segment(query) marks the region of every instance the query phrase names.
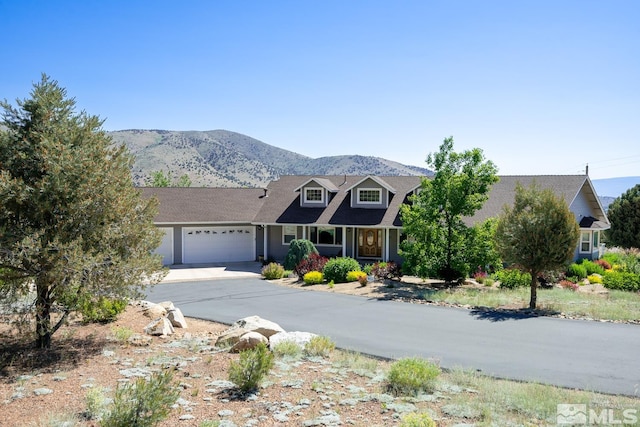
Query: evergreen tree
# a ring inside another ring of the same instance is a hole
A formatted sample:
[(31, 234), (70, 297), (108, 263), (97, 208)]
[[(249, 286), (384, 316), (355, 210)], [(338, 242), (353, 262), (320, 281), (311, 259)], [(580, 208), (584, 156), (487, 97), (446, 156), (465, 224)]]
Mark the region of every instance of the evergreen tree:
[(531, 274), (531, 291), (529, 308), (536, 309), (537, 295), (538, 275), (544, 271), (564, 268), (572, 259), (579, 237), (579, 227), (573, 215), (564, 199), (558, 197), (549, 189), (542, 190), (534, 183), (528, 188), (524, 188), (521, 184), (517, 185), (514, 205), (510, 207), (505, 206), (504, 210), (499, 220), (495, 235), (497, 248), (505, 262), (512, 264)]
[(639, 184), (628, 190), (613, 202), (609, 207), (607, 214), (611, 224), (611, 228), (606, 233), (607, 238), (610, 245), (626, 248), (640, 248), (640, 184)]
[[(88, 299), (137, 297), (145, 282), (154, 283), (162, 278), (161, 258), (151, 254), (161, 241), (161, 233), (152, 223), (157, 211), (157, 199), (144, 200), (133, 185), (130, 168), (133, 160), (124, 146), (113, 147), (110, 139), (101, 128), (103, 122), (96, 116), (75, 112), (75, 99), (67, 97), (65, 90), (44, 74), (41, 81), (34, 85), (30, 98), (17, 101), (17, 108), (4, 101), (0, 105), (3, 111), (0, 133), (0, 291), (0, 299), (9, 304), (17, 298), (33, 300), (30, 313), (35, 317), (36, 345), (40, 348), (50, 348), (52, 335), (62, 325), (67, 315)], [(53, 321), (51, 314), (55, 311), (63, 315)]]

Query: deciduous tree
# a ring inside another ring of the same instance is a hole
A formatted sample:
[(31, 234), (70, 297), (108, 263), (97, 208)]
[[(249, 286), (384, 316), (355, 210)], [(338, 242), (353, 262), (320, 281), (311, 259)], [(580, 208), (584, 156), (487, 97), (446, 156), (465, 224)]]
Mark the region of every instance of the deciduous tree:
[[(153, 283), (162, 278), (161, 258), (151, 253), (161, 242), (161, 233), (152, 222), (157, 210), (157, 199), (143, 200), (139, 191), (134, 188), (130, 168), (133, 160), (124, 146), (113, 147), (111, 140), (101, 128), (102, 122), (98, 117), (75, 111), (75, 99), (67, 97), (66, 91), (44, 74), (41, 81), (35, 84), (29, 98), (17, 101), (16, 108), (4, 100), (0, 105), (3, 111), (0, 133), (0, 277), (1, 283), (0, 298), (6, 303), (16, 298), (32, 300), (30, 313), (35, 317), (36, 345), (41, 348), (50, 348), (52, 334), (62, 325), (67, 315), (88, 298), (124, 298), (138, 296), (145, 283)], [(61, 313), (60, 317), (52, 318), (52, 312)]]
[(178, 180), (173, 180), (172, 174), (170, 171), (166, 173), (162, 170), (158, 170), (151, 173), (151, 177), (147, 180), (148, 184), (152, 187), (168, 187), (172, 186), (177, 187), (190, 187), (192, 182), (188, 175), (184, 174), (177, 179)]
[(444, 139), (439, 152), (429, 154), (426, 161), (429, 167), (434, 170), (434, 176), (430, 178), (423, 178), (419, 192), (410, 198), (410, 203), (401, 205), (401, 217), (405, 234), (409, 236), (401, 245), (401, 253), (405, 259), (405, 266), (421, 277), (437, 277), (450, 281), (465, 276), (469, 271), (469, 261), (465, 241), (470, 234), (462, 218), (473, 215), (487, 199), (491, 185), (498, 180), (496, 166), (490, 161), (485, 160), (482, 151), (476, 148), (459, 153), (453, 152), (453, 137)]
[(610, 245), (626, 248), (640, 248), (640, 183), (625, 192), (610, 205), (607, 214), (611, 224), (611, 228), (606, 232), (606, 236)]
[(495, 235), (497, 248), (505, 262), (510, 263), (525, 271), (529, 272), (531, 276), (531, 290), (529, 308), (536, 309), (537, 295), (538, 275), (544, 271), (564, 268), (572, 259), (579, 237), (579, 227), (574, 216), (564, 199), (555, 195), (551, 189), (541, 189), (534, 183), (528, 189), (519, 184), (516, 187), (515, 201), (513, 207), (505, 206), (499, 220)]

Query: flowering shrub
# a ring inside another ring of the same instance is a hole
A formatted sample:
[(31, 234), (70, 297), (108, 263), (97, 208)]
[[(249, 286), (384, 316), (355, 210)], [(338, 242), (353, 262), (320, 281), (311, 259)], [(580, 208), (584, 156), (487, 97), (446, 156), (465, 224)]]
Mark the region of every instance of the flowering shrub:
[(587, 277), (587, 278), (590, 284), (596, 284), (603, 283), (603, 279), (601, 275), (599, 274), (592, 274)]
[(322, 272), (314, 271), (310, 271), (303, 276), (303, 279), (304, 283), (309, 285), (314, 284), (319, 284), (323, 282), (323, 276)]
[(478, 283), (482, 284), (488, 276), (487, 272), (483, 270), (481, 266), (480, 267), (479, 265), (477, 270), (473, 275), (474, 280)]
[(572, 291), (577, 291), (579, 287), (579, 285), (569, 280), (563, 280), (559, 282), (559, 284), (562, 288), (569, 289), (574, 290)]
[(359, 281), (358, 282), (363, 286), (367, 284), (368, 282), (366, 273), (362, 271), (352, 271), (347, 273), (347, 282)]
[(309, 256), (298, 263), (294, 269), (294, 272), (299, 276), (297, 277), (302, 278), (309, 272), (315, 271), (318, 272), (322, 272), (326, 263), (329, 259), (316, 253), (311, 253)]

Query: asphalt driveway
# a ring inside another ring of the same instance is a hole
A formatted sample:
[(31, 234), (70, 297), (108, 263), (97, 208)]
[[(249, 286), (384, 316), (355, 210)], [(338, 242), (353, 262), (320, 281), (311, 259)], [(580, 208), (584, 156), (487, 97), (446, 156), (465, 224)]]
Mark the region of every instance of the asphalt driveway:
[(361, 297), (278, 286), (257, 278), (238, 278), (201, 281), (162, 283), (149, 290), (146, 298), (155, 302), (170, 300), (188, 316), (230, 324), (243, 317), (254, 315), (276, 322), (289, 331), (307, 331), (331, 337), (339, 347), (385, 358), (397, 358), (415, 356), (437, 359), (444, 368), (458, 367), (477, 370), (496, 377), (538, 382), (618, 394), (640, 396), (640, 326), (634, 325), (523, 316), (500, 316), (485, 312), (399, 302), (372, 300)]

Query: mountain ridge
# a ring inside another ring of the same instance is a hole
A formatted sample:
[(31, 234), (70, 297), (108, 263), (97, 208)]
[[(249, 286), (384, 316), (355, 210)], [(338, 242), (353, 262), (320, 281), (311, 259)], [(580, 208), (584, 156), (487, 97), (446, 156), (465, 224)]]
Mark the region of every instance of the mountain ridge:
[(226, 130), (198, 131), (183, 131), (129, 129), (107, 132), (115, 144), (124, 144), (134, 156), (132, 171), (135, 185), (146, 185), (152, 172), (160, 170), (171, 173), (174, 178), (187, 174), (193, 186), (226, 187), (261, 187), (276, 179), (281, 175), (408, 175), (427, 176), (433, 173), (428, 169), (403, 164), (379, 157), (356, 155), (347, 155), (313, 158), (268, 144), (246, 135)]

